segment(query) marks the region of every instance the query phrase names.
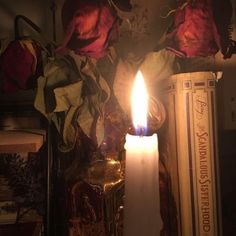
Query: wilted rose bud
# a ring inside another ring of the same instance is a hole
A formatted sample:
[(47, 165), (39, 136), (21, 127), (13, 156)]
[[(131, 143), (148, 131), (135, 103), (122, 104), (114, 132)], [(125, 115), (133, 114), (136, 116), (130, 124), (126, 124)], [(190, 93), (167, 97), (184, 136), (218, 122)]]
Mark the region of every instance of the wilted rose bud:
[(4, 92), (13, 92), (22, 89), (33, 89), (36, 85), (36, 78), (42, 74), (42, 61), (41, 48), (38, 44), (31, 40), (15, 40), (10, 43), (0, 57), (0, 78), (1, 90)]
[(168, 33), (167, 37), (169, 40), (167, 48), (172, 51), (177, 55), (181, 57), (193, 58), (198, 57), (204, 57), (213, 56), (217, 53), (220, 48), (220, 37), (216, 28), (215, 22), (213, 16), (212, 1), (208, 0), (197, 0), (192, 3), (188, 1), (186, 3), (182, 4), (176, 9), (174, 17), (174, 25), (173, 30)]
[(106, 1), (86, 0), (66, 0), (63, 6), (62, 11), (62, 20), (63, 26), (66, 32), (65, 38), (63, 44), (57, 50), (62, 52), (66, 49), (70, 49), (74, 51), (78, 54), (83, 55), (89, 56), (95, 58), (99, 58), (104, 56), (107, 52), (109, 47), (117, 40), (118, 36), (118, 30), (120, 21), (115, 11)]

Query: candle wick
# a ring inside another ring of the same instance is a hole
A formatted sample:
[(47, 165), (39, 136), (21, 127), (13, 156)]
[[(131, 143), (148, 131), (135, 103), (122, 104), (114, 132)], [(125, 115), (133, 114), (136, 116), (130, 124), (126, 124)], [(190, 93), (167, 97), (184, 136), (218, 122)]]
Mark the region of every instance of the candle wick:
[(138, 126), (136, 129), (136, 135), (137, 135), (141, 137), (145, 136), (146, 134), (146, 129), (142, 126)]

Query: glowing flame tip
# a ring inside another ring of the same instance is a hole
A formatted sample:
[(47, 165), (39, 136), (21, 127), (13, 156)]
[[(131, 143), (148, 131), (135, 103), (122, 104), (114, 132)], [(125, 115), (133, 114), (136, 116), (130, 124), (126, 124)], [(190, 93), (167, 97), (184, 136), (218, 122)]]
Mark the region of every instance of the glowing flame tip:
[(146, 130), (147, 125), (147, 121), (148, 101), (148, 95), (146, 87), (142, 73), (139, 70), (136, 76), (134, 84), (132, 91), (131, 99), (132, 111), (133, 124), (136, 131), (141, 132), (143, 135), (143, 131)]

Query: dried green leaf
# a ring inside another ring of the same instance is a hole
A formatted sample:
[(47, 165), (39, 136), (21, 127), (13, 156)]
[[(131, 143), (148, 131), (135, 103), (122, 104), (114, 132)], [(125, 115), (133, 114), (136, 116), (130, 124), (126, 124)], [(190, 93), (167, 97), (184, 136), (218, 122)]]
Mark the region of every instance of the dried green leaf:
[(55, 88), (54, 91), (56, 103), (56, 108), (55, 106), (54, 112), (59, 112), (68, 110), (71, 106), (76, 107), (80, 106), (82, 102), (81, 94), (83, 82), (81, 81), (63, 87)]
[(100, 117), (97, 119), (96, 126), (96, 137), (98, 146), (100, 146), (104, 138), (104, 121), (102, 117)]

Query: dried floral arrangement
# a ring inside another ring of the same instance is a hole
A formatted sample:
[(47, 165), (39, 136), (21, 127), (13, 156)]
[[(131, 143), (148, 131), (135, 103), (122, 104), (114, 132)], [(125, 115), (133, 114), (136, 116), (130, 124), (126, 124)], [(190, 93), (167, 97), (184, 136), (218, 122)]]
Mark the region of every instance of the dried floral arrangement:
[[(88, 191), (83, 198), (95, 196), (97, 192), (101, 193), (106, 181), (98, 184), (99, 188), (93, 188), (94, 184), (90, 185), (91, 189), (86, 188), (84, 178), (90, 183), (95, 182), (97, 176), (89, 175), (103, 160), (106, 164), (111, 160), (122, 163), (122, 154), (125, 134), (130, 127), (130, 108), (127, 102), (131, 85), (136, 71), (141, 69), (147, 81), (148, 86), (151, 92), (151, 104), (149, 116), (150, 129), (155, 131), (161, 128), (165, 120), (165, 110), (159, 98), (156, 89), (160, 81), (175, 73), (180, 71), (178, 58), (195, 58), (213, 56), (221, 49), (225, 58), (230, 57), (234, 51), (234, 42), (231, 38), (230, 29), (230, 13), (224, 20), (224, 26), (219, 25), (221, 21), (216, 20), (218, 14), (214, 6), (223, 4), (231, 12), (229, 1), (222, 2), (218, 1), (211, 5), (211, 1), (196, 0), (196, 1), (179, 2), (174, 12), (173, 27), (168, 28), (164, 34), (164, 40), (157, 38), (155, 48), (141, 57), (133, 53), (121, 54), (113, 48), (119, 42), (118, 37), (122, 26), (126, 23), (125, 35), (134, 40), (141, 41), (144, 35), (149, 36), (148, 21), (148, 7), (133, 9), (139, 1), (130, 1), (100, 0), (78, 1), (66, 0), (62, 9), (62, 21), (65, 32), (65, 38), (61, 45), (57, 47), (52, 58), (48, 58), (46, 65), (42, 69), (41, 60), (34, 42), (24, 41), (12, 43), (2, 55), (0, 61), (0, 67), (5, 74), (1, 79), (4, 84), (5, 91), (13, 91), (17, 89), (37, 88), (37, 92), (34, 104), (36, 109), (46, 117), (55, 128), (55, 136), (57, 136), (58, 159), (65, 159), (69, 159), (63, 172), (65, 178), (69, 186), (71, 197), (75, 200), (76, 196), (71, 194), (74, 190), (81, 197), (74, 187)], [(161, 208), (164, 225), (162, 235), (171, 235), (169, 231), (176, 232), (176, 219), (175, 204), (171, 196), (169, 183), (168, 172), (165, 167), (165, 155), (161, 155), (162, 167), (160, 171), (162, 210)], [(206, 29), (208, 33), (207, 40), (198, 38), (199, 34), (205, 36), (198, 28), (186, 26), (192, 23), (188, 15), (197, 8), (196, 17), (206, 10), (211, 18), (210, 22), (201, 21), (204, 33)], [(13, 55), (16, 47), (19, 52), (19, 58), (27, 58), (29, 63), (25, 74), (20, 70), (13, 71), (13, 75), (4, 67)], [(87, 201), (88, 211), (84, 211), (86, 218), (88, 213), (94, 227), (101, 227), (96, 220), (96, 203)], [(24, 165), (14, 157), (8, 164), (20, 172)], [(73, 227), (75, 233), (82, 228), (79, 217), (84, 218), (77, 211)], [(26, 76), (18, 81), (10, 81), (12, 77), (19, 73)], [(198, 45), (198, 51), (194, 51), (191, 38), (186, 37), (190, 34)], [(29, 78), (32, 74), (38, 76), (33, 85), (29, 83)], [(121, 174), (120, 181), (122, 177), (122, 166), (114, 171), (114, 175)], [(26, 197), (30, 202), (34, 196), (30, 191)], [(12, 179), (12, 185), (16, 187), (16, 183), (21, 180)], [(24, 190), (26, 184), (23, 179), (20, 185)], [(210, 51), (203, 50), (210, 45), (213, 45)], [(118, 211), (122, 202), (116, 205)], [(172, 4), (177, 2), (171, 0), (167, 2)], [(214, 32), (208, 30), (213, 25)], [(103, 167), (101, 170), (101, 175), (105, 173)], [(76, 209), (71, 207), (73, 214)], [(89, 196), (92, 190), (96, 192)], [(101, 234), (105, 234), (104, 227)], [(39, 178), (34, 176), (34, 181)], [(35, 194), (39, 190), (34, 189)]]

